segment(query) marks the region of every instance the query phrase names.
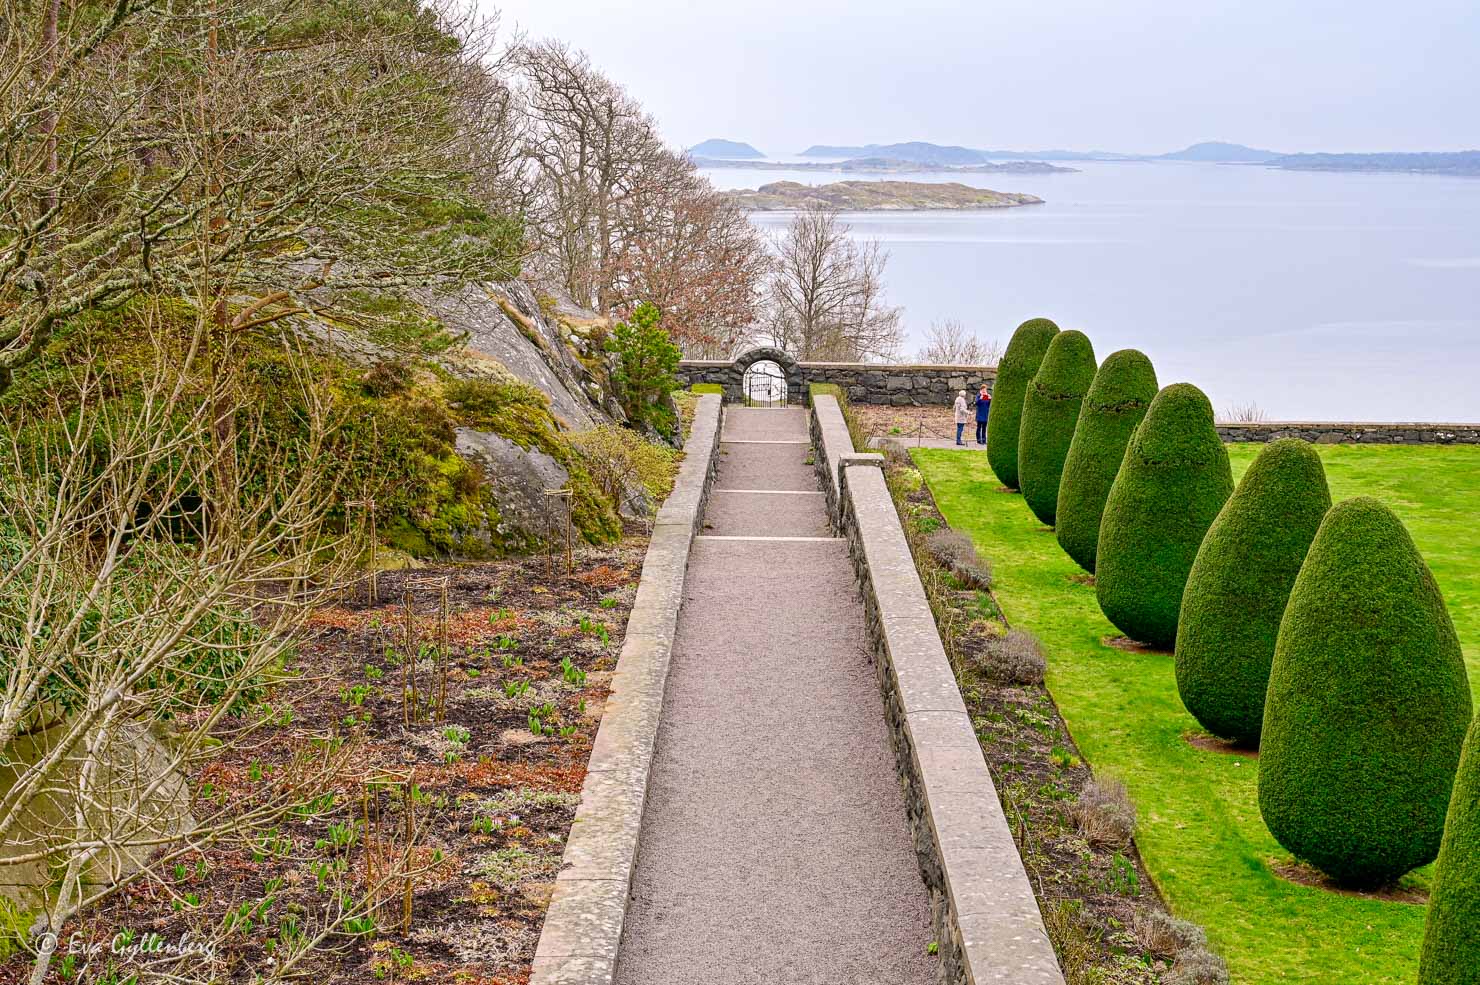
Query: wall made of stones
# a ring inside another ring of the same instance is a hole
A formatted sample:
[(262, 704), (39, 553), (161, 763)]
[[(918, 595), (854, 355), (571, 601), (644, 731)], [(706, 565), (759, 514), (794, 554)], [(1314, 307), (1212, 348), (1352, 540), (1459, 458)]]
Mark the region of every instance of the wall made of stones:
[[(995, 384), (996, 369), (991, 367), (802, 362), (787, 370), (789, 403), (803, 403), (810, 384), (832, 384), (838, 386), (851, 403), (903, 406), (951, 405), (958, 390), (973, 392), (984, 383), (991, 387)], [(684, 387), (698, 383), (724, 386), (726, 400), (740, 401), (743, 370), (731, 361), (686, 361), (680, 362), (677, 375)]]
[(1480, 444), (1480, 424), (1320, 422), (1260, 422), (1256, 423), (1221, 423), (1216, 426), (1224, 442), (1267, 442), (1288, 437), (1296, 438), (1319, 444)]

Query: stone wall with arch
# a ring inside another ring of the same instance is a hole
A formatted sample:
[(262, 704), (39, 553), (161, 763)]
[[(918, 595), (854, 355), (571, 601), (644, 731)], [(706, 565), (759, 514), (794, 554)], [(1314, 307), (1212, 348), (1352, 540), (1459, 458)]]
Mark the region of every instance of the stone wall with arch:
[(742, 386), (746, 370), (755, 363), (769, 361), (780, 367), (786, 379), (788, 403), (801, 405), (806, 402), (808, 387), (815, 383), (836, 384), (852, 403), (900, 406), (950, 405), (959, 390), (975, 391), (983, 383), (991, 389), (995, 384), (996, 367), (989, 367), (867, 363), (803, 362), (775, 347), (760, 347), (744, 352), (732, 360), (685, 360), (680, 362), (677, 374), (682, 385), (709, 384), (722, 386), (727, 403), (743, 400)]

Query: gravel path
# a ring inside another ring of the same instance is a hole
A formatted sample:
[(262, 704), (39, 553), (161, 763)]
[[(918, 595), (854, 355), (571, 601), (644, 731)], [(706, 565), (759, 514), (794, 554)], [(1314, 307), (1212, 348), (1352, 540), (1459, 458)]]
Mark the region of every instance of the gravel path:
[[(822, 496), (793, 494), (817, 489), (808, 457), (804, 410), (727, 409), (724, 456), (701, 536), (691, 558), (616, 979), (625, 985), (916, 985), (934, 981), (937, 961), (927, 950), (931, 938), (929, 904), (916, 862), (865, 635), (862, 609), (842, 540), (723, 540), (709, 537), (829, 537)], [(784, 496), (724, 490), (785, 490)]]

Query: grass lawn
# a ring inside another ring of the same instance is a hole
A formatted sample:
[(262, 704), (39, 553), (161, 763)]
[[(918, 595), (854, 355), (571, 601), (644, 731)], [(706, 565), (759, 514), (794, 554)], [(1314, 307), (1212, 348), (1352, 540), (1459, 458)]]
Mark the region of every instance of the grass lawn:
[[(1038, 523), (1019, 496), (1002, 492), (983, 455), (927, 448), (913, 452), (950, 526), (969, 533), (993, 564), (997, 596), (1009, 623), (1039, 635), (1049, 659), (1047, 683), (1078, 745), (1097, 773), (1122, 778), (1136, 803), (1140, 820), (1137, 837), (1145, 862), (1174, 913), (1202, 924), (1239, 985), (1273, 982), (1410, 983), (1415, 979), (1424, 917), (1423, 906), (1351, 896), (1289, 883), (1274, 874), (1270, 865), (1291, 860), (1265, 828), (1257, 808), (1256, 760), (1193, 747), (1184, 738), (1199, 727), (1179, 702), (1170, 654), (1129, 652), (1101, 642), (1119, 634), (1098, 609), (1093, 587), (1073, 580), (1081, 571), (1060, 549), (1052, 532)], [(1480, 447), (1321, 446), (1334, 501), (1365, 493), (1382, 499), (1404, 519), (1442, 588), (1463, 644), (1473, 686), (1480, 685), (1480, 523)], [(1240, 477), (1261, 446), (1230, 445), (1235, 477)], [(1406, 878), (1405, 886), (1426, 887), (1426, 870)]]

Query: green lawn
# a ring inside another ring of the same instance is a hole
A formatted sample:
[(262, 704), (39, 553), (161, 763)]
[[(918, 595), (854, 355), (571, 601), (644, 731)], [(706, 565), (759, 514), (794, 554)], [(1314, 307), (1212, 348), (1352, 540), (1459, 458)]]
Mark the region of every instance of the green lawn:
[[(949, 524), (973, 536), (982, 554), (992, 560), (998, 597), (1007, 620), (1040, 636), (1049, 657), (1048, 685), (1073, 736), (1098, 774), (1121, 777), (1137, 805), (1140, 819), (1137, 840), (1149, 870), (1175, 913), (1204, 925), (1239, 985), (1270, 982), (1411, 983), (1415, 978), (1424, 914), (1421, 906), (1341, 895), (1284, 882), (1270, 871), (1270, 860), (1289, 860), (1262, 823), (1256, 801), (1256, 760), (1192, 748), (1183, 737), (1198, 727), (1178, 699), (1170, 655), (1128, 652), (1103, 645), (1102, 640), (1117, 633), (1099, 611), (1093, 587), (1070, 580), (1080, 571), (1017, 495), (1003, 493), (980, 453), (926, 449), (914, 454)], [(1480, 455), (1480, 447), (1321, 446), (1334, 500), (1367, 493), (1385, 501), (1404, 519), (1442, 587), (1462, 641), (1473, 685), (1480, 685)], [(1260, 446), (1230, 445), (1235, 477), (1240, 476)], [(1426, 886), (1428, 873), (1419, 871), (1407, 883)]]

